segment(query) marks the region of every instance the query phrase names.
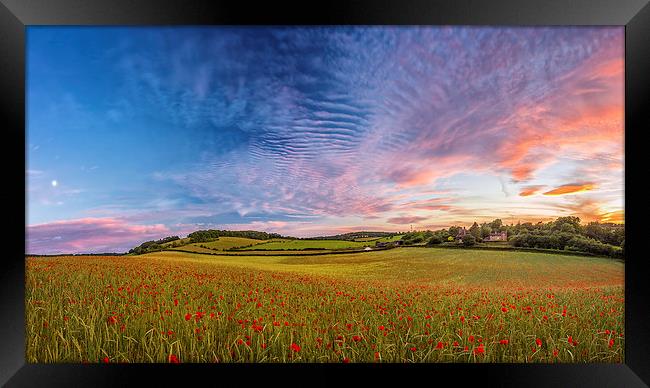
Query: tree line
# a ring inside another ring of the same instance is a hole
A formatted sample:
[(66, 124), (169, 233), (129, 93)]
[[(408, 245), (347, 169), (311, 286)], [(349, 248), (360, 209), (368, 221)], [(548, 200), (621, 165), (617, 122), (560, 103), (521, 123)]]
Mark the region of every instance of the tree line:
[(583, 225), (578, 217), (569, 216), (567, 217), (560, 217), (553, 221), (533, 223), (529, 222), (506, 225), (499, 219), (479, 224), (475, 222), (466, 230), (467, 234), (461, 238), (462, 242), (457, 241), (462, 228), (458, 226), (452, 226), (448, 228), (435, 231), (430, 230), (409, 232), (403, 235), (402, 240), (407, 245), (421, 244), (425, 243), (430, 246), (439, 244), (472, 246), (483, 241), (494, 232), (506, 232), (509, 245), (516, 247), (562, 250), (587, 253), (596, 255), (620, 258), (624, 257), (625, 237), (625, 227), (621, 224), (593, 222)]
[(146, 253), (159, 251), (164, 248), (162, 245), (169, 242), (180, 240), (179, 236), (169, 236), (159, 240), (155, 240), (147, 241), (136, 247), (128, 251), (128, 253), (133, 254), (142, 254)]
[(216, 230), (209, 229), (211, 230), (200, 230), (188, 234), (191, 243), (205, 242), (212, 241), (221, 237), (237, 237), (261, 240), (266, 240), (279, 238), (283, 238), (283, 236), (279, 234), (248, 230), (246, 231)]

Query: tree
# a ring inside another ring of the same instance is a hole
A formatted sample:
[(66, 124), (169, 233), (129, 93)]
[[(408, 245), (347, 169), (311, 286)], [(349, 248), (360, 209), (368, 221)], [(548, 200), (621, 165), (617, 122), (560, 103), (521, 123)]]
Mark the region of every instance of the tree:
[(460, 230), (460, 227), (456, 226), (453, 226), (449, 228), (449, 235), (454, 237), (457, 236)]
[(580, 219), (579, 217), (571, 216), (567, 216), (565, 217), (561, 217), (557, 218), (555, 222), (553, 222), (552, 229), (557, 230), (562, 230), (563, 225), (567, 224), (573, 226), (573, 227), (576, 232), (580, 232), (581, 230)]
[(620, 246), (621, 248), (622, 255), (620, 255), (624, 257), (625, 253), (625, 239), (622, 240), (624, 241), (622, 241)]
[(501, 219), (494, 219), (489, 225), (492, 229), (494, 231), (500, 231), (501, 228), (503, 224)]
[(438, 235), (434, 235), (428, 240), (427, 245), (435, 245), (440, 244), (444, 241)]
[(470, 234), (468, 234), (462, 238), (462, 244), (465, 246), (472, 246), (476, 244), (476, 240), (474, 236)]
[(491, 234), (492, 230), (492, 228), (486, 224), (485, 224), (481, 226), (481, 230), (480, 235), (481, 233), (481, 238), (483, 239), (487, 237)]
[(469, 229), (469, 233), (477, 240), (481, 238), (481, 230), (479, 226), (475, 221), (472, 226)]
[(560, 231), (566, 233), (570, 233), (575, 234), (576, 232), (574, 225), (567, 223), (565, 223), (561, 225)]

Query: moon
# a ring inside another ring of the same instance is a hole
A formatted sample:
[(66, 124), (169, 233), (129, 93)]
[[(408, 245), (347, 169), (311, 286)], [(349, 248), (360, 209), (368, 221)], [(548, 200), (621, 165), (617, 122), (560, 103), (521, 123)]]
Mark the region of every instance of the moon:
[(52, 187), (57, 187), (58, 183), (57, 180), (52, 180), (51, 183)]

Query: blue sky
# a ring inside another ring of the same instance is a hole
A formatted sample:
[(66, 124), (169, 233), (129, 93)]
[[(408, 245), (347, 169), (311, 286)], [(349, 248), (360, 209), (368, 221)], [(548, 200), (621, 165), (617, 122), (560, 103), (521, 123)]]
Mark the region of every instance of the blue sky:
[(30, 253), (123, 251), (142, 241), (206, 228), (267, 230), (302, 237), (358, 230), (396, 230), (435, 228), (501, 218), (508, 222), (551, 219), (561, 215), (579, 215), (582, 219), (623, 222), (623, 29), (619, 27), (582, 28), (386, 27), (243, 27), (168, 28), (66, 27), (29, 27), (27, 31), (27, 245)]

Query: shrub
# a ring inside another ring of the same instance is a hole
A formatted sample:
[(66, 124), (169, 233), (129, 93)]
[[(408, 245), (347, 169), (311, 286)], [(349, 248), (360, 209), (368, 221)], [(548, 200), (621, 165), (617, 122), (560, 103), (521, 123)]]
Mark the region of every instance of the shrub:
[(427, 245), (437, 245), (442, 243), (443, 241), (439, 236), (435, 235), (428, 240)]
[(590, 253), (598, 255), (603, 255), (613, 257), (622, 257), (623, 248), (614, 246), (608, 244), (604, 244), (596, 240), (589, 238), (580, 236), (576, 236), (569, 241), (566, 248), (568, 250), (574, 251), (578, 251)]
[(462, 240), (462, 244), (465, 246), (472, 246), (476, 244), (476, 238), (473, 236), (469, 234), (465, 236), (463, 236)]

